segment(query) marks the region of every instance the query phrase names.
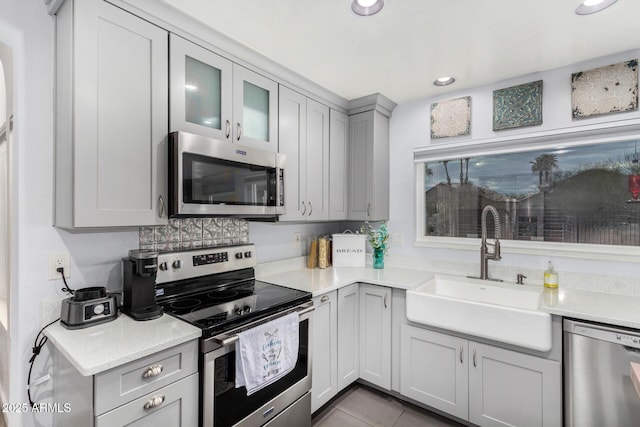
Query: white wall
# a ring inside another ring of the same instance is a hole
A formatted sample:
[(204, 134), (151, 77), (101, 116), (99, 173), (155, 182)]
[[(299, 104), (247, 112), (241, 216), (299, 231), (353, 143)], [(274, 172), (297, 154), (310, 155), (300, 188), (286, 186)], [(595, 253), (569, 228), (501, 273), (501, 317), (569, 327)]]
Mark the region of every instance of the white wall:
[[(412, 246), (416, 236), (415, 182), (415, 169), (413, 163), (413, 152), (414, 148), (465, 141), (483, 142), (499, 137), (514, 135), (532, 135), (538, 132), (556, 130), (560, 131), (567, 128), (640, 118), (640, 111), (614, 114), (586, 120), (572, 121), (570, 91), (572, 73), (640, 57), (640, 49), (593, 60), (558, 69), (536, 73), (481, 87), (447, 93), (435, 98), (417, 100), (400, 105), (394, 110), (390, 125), (390, 220), (388, 224), (391, 232), (404, 234), (405, 245), (392, 247), (390, 254), (410, 256), (432, 260), (466, 262), (479, 264), (479, 249), (471, 251), (438, 249)], [(543, 79), (543, 124), (539, 126), (494, 132), (492, 128), (492, 94), (494, 90)], [(502, 249), (503, 260), (498, 263), (490, 262), (490, 269), (510, 266), (544, 270), (547, 259), (553, 259), (557, 270), (563, 272), (606, 274), (621, 277), (637, 278), (637, 264), (625, 262), (601, 262), (557, 257), (552, 253), (547, 256), (513, 255)], [(467, 95), (472, 96), (472, 127), (470, 136), (441, 139), (434, 142), (430, 141), (430, 106), (434, 102)]]

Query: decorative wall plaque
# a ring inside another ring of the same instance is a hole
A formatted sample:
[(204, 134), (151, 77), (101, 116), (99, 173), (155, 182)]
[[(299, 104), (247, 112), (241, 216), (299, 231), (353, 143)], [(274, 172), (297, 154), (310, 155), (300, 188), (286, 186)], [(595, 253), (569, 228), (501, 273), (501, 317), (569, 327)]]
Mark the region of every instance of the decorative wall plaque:
[(632, 60), (572, 74), (572, 114), (574, 119), (582, 119), (617, 112), (634, 111), (638, 109), (638, 59)]
[(471, 115), (471, 96), (464, 97), (433, 103), (431, 106), (431, 138), (434, 139), (466, 135), (470, 135)]
[(493, 91), (493, 129), (494, 131), (542, 124), (542, 94), (543, 82), (541, 80), (533, 82), (497, 90)]

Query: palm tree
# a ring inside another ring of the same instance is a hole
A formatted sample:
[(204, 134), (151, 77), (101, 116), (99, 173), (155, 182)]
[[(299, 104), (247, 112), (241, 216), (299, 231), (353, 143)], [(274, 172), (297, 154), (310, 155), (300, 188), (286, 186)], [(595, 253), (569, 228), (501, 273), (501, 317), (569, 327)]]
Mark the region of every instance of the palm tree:
[(443, 160), (442, 163), (444, 167), (447, 179), (447, 184), (450, 185), (451, 185), (451, 180), (448, 169), (447, 165), (449, 161), (447, 160)]
[(558, 168), (558, 163), (556, 154), (543, 154), (537, 157), (536, 157), (534, 162), (530, 162), (532, 165), (530, 170), (534, 173), (538, 173), (539, 177), (539, 186), (542, 186), (543, 178), (544, 177), (545, 183), (549, 184), (551, 171)]
[(469, 168), (469, 162), (470, 158), (466, 158), (464, 159), (466, 164), (465, 169), (465, 184), (468, 184), (469, 182), (468, 174)]

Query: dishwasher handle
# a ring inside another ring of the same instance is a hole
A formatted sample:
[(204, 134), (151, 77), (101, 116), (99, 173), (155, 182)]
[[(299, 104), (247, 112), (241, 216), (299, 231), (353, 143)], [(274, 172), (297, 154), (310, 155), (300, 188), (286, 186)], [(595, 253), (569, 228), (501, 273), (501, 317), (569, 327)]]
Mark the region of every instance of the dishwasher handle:
[(563, 328), (565, 333), (579, 335), (602, 341), (605, 341), (621, 345), (628, 348), (628, 350), (634, 349), (640, 351), (640, 330), (621, 328), (605, 325), (564, 319)]

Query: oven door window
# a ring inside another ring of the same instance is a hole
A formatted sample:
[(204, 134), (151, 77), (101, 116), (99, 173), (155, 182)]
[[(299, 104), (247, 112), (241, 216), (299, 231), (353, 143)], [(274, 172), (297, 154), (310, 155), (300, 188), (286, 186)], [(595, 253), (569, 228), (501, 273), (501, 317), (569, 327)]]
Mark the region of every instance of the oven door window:
[(221, 427), (232, 426), (304, 378), (308, 375), (308, 347), (309, 343), (308, 334), (308, 319), (300, 322), (299, 333), (299, 351), (296, 365), (292, 371), (274, 383), (248, 396), (246, 387), (235, 388), (235, 351), (231, 351), (215, 359), (214, 390), (214, 407), (215, 427)]
[(276, 206), (276, 169), (267, 167), (235, 162), (188, 153), (183, 153), (183, 202), (189, 204), (213, 204), (259, 206)]

